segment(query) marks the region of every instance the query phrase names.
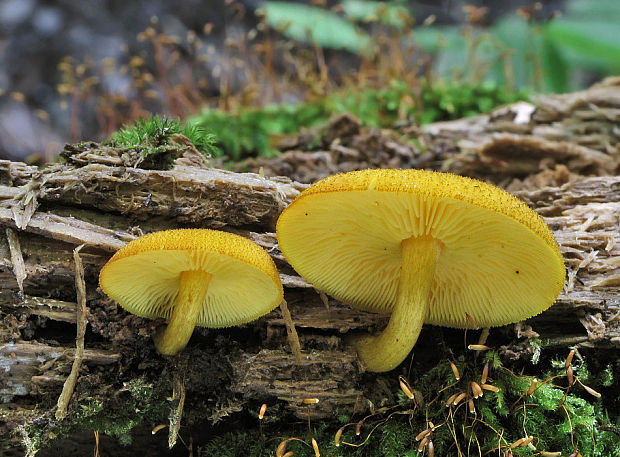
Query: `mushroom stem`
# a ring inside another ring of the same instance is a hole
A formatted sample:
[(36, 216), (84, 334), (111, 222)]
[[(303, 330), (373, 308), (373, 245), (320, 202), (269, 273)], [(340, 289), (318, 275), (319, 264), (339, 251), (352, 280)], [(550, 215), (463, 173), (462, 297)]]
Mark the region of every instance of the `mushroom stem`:
[(435, 273), (435, 269), (440, 250), (440, 243), (431, 237), (423, 236), (407, 238), (401, 242), (401, 269), (397, 301), (393, 308), (389, 323), (381, 334), (374, 336), (355, 337), (352, 343), (356, 348), (360, 359), (365, 363), (368, 370), (375, 372), (383, 372), (391, 370), (398, 366), (408, 355), (416, 342), (423, 323), (426, 317), (430, 299), (430, 293)]
[(180, 278), (179, 291), (172, 309), (168, 324), (163, 333), (158, 332), (154, 337), (154, 341), (158, 352), (164, 355), (174, 355), (181, 351), (187, 344), (193, 332), (195, 326), (211, 280), (212, 275), (201, 270), (181, 271)]

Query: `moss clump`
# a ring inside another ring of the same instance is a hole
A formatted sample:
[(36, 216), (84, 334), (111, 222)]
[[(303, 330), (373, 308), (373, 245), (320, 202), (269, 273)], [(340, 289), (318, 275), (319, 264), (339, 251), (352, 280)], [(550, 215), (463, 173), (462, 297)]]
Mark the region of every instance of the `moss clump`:
[(101, 433), (116, 437), (121, 444), (129, 445), (132, 441), (131, 430), (145, 420), (152, 423), (165, 421), (170, 408), (169, 404), (165, 399), (165, 393), (148, 382), (143, 378), (138, 378), (125, 383), (124, 387), (114, 399), (108, 402), (98, 398), (89, 399), (79, 405), (72, 416), (72, 422), (69, 426), (67, 432), (82, 430), (97, 430)]
[(216, 139), (215, 135), (208, 133), (201, 126), (187, 123), (183, 124), (179, 120), (151, 116), (145, 119), (138, 119), (135, 124), (123, 127), (106, 140), (105, 144), (114, 147), (131, 149), (141, 154), (145, 168), (168, 168), (176, 157), (174, 153), (179, 148), (172, 140), (174, 134), (180, 134), (186, 137), (193, 143), (197, 150), (201, 152), (208, 158), (217, 153)]
[(367, 126), (389, 128), (402, 121), (408, 121), (423, 124), (438, 121), (454, 119), (489, 111), (497, 106), (529, 98), (525, 91), (510, 91), (491, 83), (470, 84), (441, 82), (431, 84), (426, 82), (415, 88), (402, 81), (394, 80), (384, 88), (365, 87), (339, 91), (320, 99), (295, 105), (268, 106), (263, 108), (241, 108), (231, 113), (215, 110), (206, 110), (187, 122), (216, 136), (220, 152), (235, 161), (251, 156), (272, 156), (278, 153), (272, 143), (272, 137), (282, 134), (292, 134), (298, 132), (302, 127), (307, 128), (326, 122), (330, 117), (347, 112), (357, 117)]
[[(273, 457), (280, 442), (288, 438), (295, 438), (287, 442), (286, 451), (293, 451), (295, 456), (304, 457), (314, 457), (315, 453), (310, 444), (312, 439), (304, 423), (295, 428), (273, 430), (263, 435), (257, 430), (227, 433), (216, 437), (207, 444), (199, 449), (198, 455), (202, 457), (212, 456), (225, 457), (236, 457), (241, 455), (251, 457)], [(357, 447), (343, 446), (335, 447), (334, 442), (334, 429), (329, 423), (321, 423), (313, 428), (313, 435), (319, 446), (321, 455), (327, 457), (345, 457), (349, 456), (362, 457), (380, 456), (385, 457), (397, 457), (413, 455), (409, 453), (413, 445), (412, 429), (407, 420), (401, 419), (387, 422), (376, 429), (371, 438), (362, 446)], [(271, 438), (274, 433), (277, 437)]]
[(123, 388), (108, 398), (93, 397), (84, 399), (76, 405), (72, 405), (67, 418), (60, 422), (52, 422), (46, 427), (40, 427), (34, 424), (25, 427), (26, 436), (22, 436), (22, 441), (27, 449), (27, 455), (33, 455), (39, 449), (47, 445), (50, 441), (62, 438), (76, 432), (87, 430), (98, 431), (103, 434), (115, 437), (122, 445), (129, 445), (132, 441), (132, 429), (143, 422), (156, 423), (166, 422), (170, 406), (166, 399), (166, 392), (162, 386), (156, 387), (149, 383), (143, 378), (138, 378), (125, 383)]
[[(576, 374), (574, 385), (569, 389), (564, 361), (536, 381), (536, 390), (526, 395), (535, 377), (515, 373), (501, 366), (498, 355), (490, 351), (483, 357), (476, 357), (470, 352), (457, 357), (455, 361), (461, 379), (457, 382), (449, 364), (445, 360), (418, 376), (412, 376), (416, 381), (412, 387), (422, 392), (424, 402), (417, 406), (406, 395), (398, 395), (398, 405), (378, 409), (374, 415), (364, 420), (359, 437), (355, 435), (356, 424), (362, 417), (352, 418), (343, 413), (338, 420), (347, 424), (341, 437), (341, 446), (335, 447), (334, 436), (339, 426), (323, 422), (313, 425), (313, 435), (319, 444), (321, 455), (327, 457), (404, 457), (418, 456), (419, 442), (414, 437), (429, 426), (428, 419), (435, 427), (431, 435), (436, 455), (448, 456), (504, 454), (513, 444), (525, 436), (532, 436), (533, 449), (527, 446), (515, 446), (511, 450), (513, 456), (539, 456), (541, 451), (558, 452), (569, 455), (578, 450), (583, 457), (620, 456), (620, 437), (609, 429), (616, 427), (607, 415), (601, 399), (592, 396), (580, 385), (588, 372), (584, 359), (575, 362), (575, 373), (582, 373), (584, 378)], [(273, 456), (279, 443), (289, 437), (294, 439), (288, 442), (286, 450), (294, 452), (296, 456), (311, 457), (315, 455), (310, 445), (311, 438), (305, 425), (301, 422), (296, 428), (268, 430), (262, 435), (257, 429), (218, 436), (200, 450), (200, 456), (216, 455), (224, 457), (242, 455), (256, 457)], [(485, 363), (489, 364), (489, 374), (486, 383), (500, 388), (497, 393), (486, 389), (482, 397), (473, 400), (476, 413), (471, 414), (467, 400), (446, 409), (446, 400), (455, 393), (465, 392), (471, 397), (471, 381), (481, 382), (480, 378)], [(609, 387), (614, 380), (609, 367), (596, 376), (591, 376), (591, 381), (602, 379)]]

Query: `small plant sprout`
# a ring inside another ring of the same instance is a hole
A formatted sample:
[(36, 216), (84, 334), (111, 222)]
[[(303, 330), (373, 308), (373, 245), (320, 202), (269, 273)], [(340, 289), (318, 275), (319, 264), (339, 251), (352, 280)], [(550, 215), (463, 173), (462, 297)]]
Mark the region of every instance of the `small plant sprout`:
[(515, 441), (515, 442), (511, 444), (510, 449), (521, 448), (529, 445), (533, 439), (535, 437), (531, 436), (527, 436), (519, 439)]
[(538, 381), (538, 379), (534, 378), (531, 382), (529, 386), (529, 387), (525, 393), (525, 396), (529, 396), (533, 394), (535, 391), (537, 387)]
[(364, 422), (367, 418), (363, 418), (356, 424), (355, 435), (358, 436), (361, 434), (361, 428)]
[(169, 425), (164, 424), (160, 424), (156, 426), (152, 429), (152, 435), (154, 435), (159, 431), (167, 427)]
[(414, 393), (412, 391), (407, 380), (402, 376), (399, 376), (399, 381), (400, 387), (401, 389), (408, 398), (415, 401)]
[(418, 452), (422, 452), (426, 446), (428, 444), (429, 440), (428, 436), (425, 436), (420, 442), (418, 446)]
[(281, 441), (277, 447), (276, 450), (276, 457), (283, 457), (286, 451), (287, 444), (289, 440), (288, 439), (284, 439), (286, 440)]
[(449, 362), (456, 381), (460, 380), (460, 375), (457, 367), (452, 361)]
[(262, 404), (258, 414), (259, 424), (259, 429), (262, 437), (263, 432), (262, 425), (263, 418), (267, 408), (267, 404)]
[(445, 403), (445, 406), (449, 408), (453, 403), (459, 394), (457, 393), (455, 393), (450, 396)]
[(416, 441), (420, 441), (421, 440), (432, 433), (432, 429), (433, 428), (429, 427), (418, 434), (415, 438)]
[(471, 388), (473, 396), (476, 399), (483, 396), (483, 392), (480, 386), (477, 382), (473, 381), (471, 383)]
[(261, 420), (264, 418), (264, 414), (265, 414), (267, 408), (267, 404), (263, 404), (259, 410), (258, 419)]
[(490, 328), (488, 327), (486, 327), (482, 329), (482, 330), (477, 343), (479, 345), (485, 345), (487, 341), (488, 337), (490, 333)]
[(313, 436), (311, 440), (311, 441), (313, 449), (315, 453), (315, 457), (320, 457), (320, 453), (318, 444), (315, 438)]
[(454, 400), (453, 402), (453, 406), (456, 406), (467, 396), (466, 392), (461, 392), (463, 393), (458, 394)]
[(334, 438), (334, 445), (337, 447), (339, 447), (342, 434), (346, 425), (341, 427), (337, 430), (337, 431)]
[(593, 389), (585, 385), (580, 381), (578, 380), (579, 383), (588, 393), (597, 398), (601, 398), (601, 394)]
[(466, 327), (465, 337), (468, 328), (476, 329), (480, 328), (476, 321), (470, 314), (466, 312), (465, 314), (465, 318), (468, 323), (468, 327)]
[(571, 365), (569, 365), (566, 370), (566, 374), (568, 381), (569, 388), (570, 386), (571, 388), (574, 383), (574, 378), (573, 369)]
[(488, 346), (479, 344), (470, 344), (469, 346), (468, 344), (468, 349), (474, 351), (486, 351), (490, 349)]
[(480, 380), (480, 384), (485, 384), (487, 380), (489, 368), (488, 363), (486, 363), (483, 369), (482, 375)]
[(497, 393), (500, 389), (498, 387), (488, 384), (483, 384), (481, 385), (482, 389)]

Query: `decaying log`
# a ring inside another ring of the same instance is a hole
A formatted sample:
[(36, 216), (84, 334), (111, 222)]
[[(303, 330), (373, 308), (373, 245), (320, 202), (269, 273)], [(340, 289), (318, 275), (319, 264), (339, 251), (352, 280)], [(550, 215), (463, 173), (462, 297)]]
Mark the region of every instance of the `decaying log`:
[[(77, 245), (85, 244), (80, 253), (86, 286), (88, 326), (82, 363), (68, 413), (87, 399), (123, 390), (124, 383), (140, 377), (151, 383), (163, 373), (172, 374), (179, 369), (175, 359), (158, 356), (150, 338), (159, 323), (129, 315), (97, 289), (98, 271), (115, 251), (145, 232), (183, 226), (225, 229), (249, 237), (268, 251), (280, 270), (286, 298), (301, 340), (302, 360), (298, 366), (288, 347), (284, 322), (279, 310), (237, 329), (197, 329), (184, 355), (190, 359), (185, 373), (187, 402), (199, 416), (217, 421), (231, 412), (257, 409), (264, 401), (298, 417), (327, 417), (341, 411), (363, 410), (396, 393), (383, 388), (392, 378), (366, 375), (353, 350), (342, 341), (346, 332), (381, 329), (388, 317), (356, 311), (330, 298), (326, 307), (322, 297), (287, 264), (277, 245), (274, 229), (279, 212), (306, 186), (285, 178), (267, 178), (253, 173), (241, 174), (209, 168), (191, 147), (178, 138), (180, 152), (172, 169), (136, 168), (137, 158), (129, 153), (90, 144), (65, 150), (66, 163), (40, 170), (17, 163), (0, 161), (0, 328), (0, 447), (9, 445), (10, 430), (36, 419), (39, 427), (50, 430), (58, 423), (53, 409), (72, 364), (75, 352), (76, 296), (73, 251)], [(579, 177), (575, 174), (588, 168), (570, 170), (571, 176), (560, 186), (537, 187), (524, 180), (513, 190), (540, 214), (551, 227), (567, 263), (568, 281), (556, 305), (539, 316), (501, 331), (504, 354), (518, 356), (523, 352), (523, 339), (538, 335), (547, 347), (584, 347), (611, 354), (620, 347), (620, 262), (620, 178), (613, 175), (614, 153), (579, 156), (575, 163), (557, 147), (538, 150), (572, 166), (585, 158), (600, 176)], [(418, 342), (420, 352), (435, 343), (425, 329)], [(310, 409), (300, 400), (311, 396), (322, 399)], [(517, 169), (502, 165), (501, 174), (509, 175)], [(467, 169), (469, 162), (461, 157), (458, 162)], [(166, 383), (170, 396), (173, 375)], [(352, 152), (333, 144), (344, 155)]]
[[(4, 403), (9, 403), (17, 396), (38, 395), (45, 393), (50, 386), (59, 393), (65, 378), (62, 371), (72, 364), (75, 352), (75, 348), (56, 345), (49, 345), (32, 341), (9, 341), (0, 345), (0, 367), (4, 373), (0, 387), (0, 395)], [(113, 365), (121, 359), (121, 354), (107, 350), (93, 349), (85, 349), (83, 356), (84, 363), (101, 366)], [(7, 414), (5, 409), (3, 416)]]
[[(348, 114), (335, 117), (328, 125), (283, 138), (278, 148), (287, 151), (275, 158), (252, 158), (236, 165), (236, 170), (258, 171), (262, 167), (268, 176), (286, 175), (300, 182), (308, 183), (335, 173), (368, 168), (420, 168), (437, 169), (486, 180), (507, 187), (510, 182), (517, 180), (512, 189), (527, 187), (558, 186), (578, 175), (594, 176), (618, 174), (620, 166), (620, 77), (607, 79), (585, 91), (561, 95), (547, 95), (534, 97), (533, 103), (521, 102), (500, 108), (489, 113), (453, 121), (439, 122), (423, 126), (404, 124), (391, 130), (363, 127), (359, 120)], [(559, 167), (566, 172), (549, 174)], [(545, 174), (541, 177), (531, 179), (541, 173)]]
[(568, 168), (571, 173), (582, 175), (615, 175), (620, 169), (620, 131), (618, 127), (620, 120), (620, 77), (606, 79), (585, 91), (560, 95), (536, 96), (533, 103), (520, 102), (483, 115), (447, 122), (433, 124), (422, 128), (430, 144), (440, 144), (453, 151), (442, 165), (443, 170), (491, 179), (498, 183), (506, 179), (523, 178), (555, 167), (559, 164)]

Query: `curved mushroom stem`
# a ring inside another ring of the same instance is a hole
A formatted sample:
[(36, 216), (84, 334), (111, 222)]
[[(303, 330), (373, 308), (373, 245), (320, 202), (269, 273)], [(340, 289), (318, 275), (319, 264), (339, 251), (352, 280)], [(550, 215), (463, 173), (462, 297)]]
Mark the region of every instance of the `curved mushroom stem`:
[(440, 242), (427, 236), (409, 238), (401, 242), (402, 261), (397, 302), (395, 304), (388, 325), (380, 335), (372, 336), (354, 337), (351, 342), (356, 348), (360, 359), (365, 363), (368, 370), (375, 372), (383, 372), (391, 370), (398, 366), (408, 355), (416, 342), (423, 323), (426, 317), (430, 298), (430, 293), (435, 273), (435, 269), (440, 250)]
[(158, 352), (164, 355), (174, 355), (181, 351), (187, 344), (192, 334), (211, 280), (213, 275), (200, 270), (183, 271), (180, 276), (179, 292), (175, 300), (168, 324), (163, 333), (159, 332), (154, 336), (154, 341)]

